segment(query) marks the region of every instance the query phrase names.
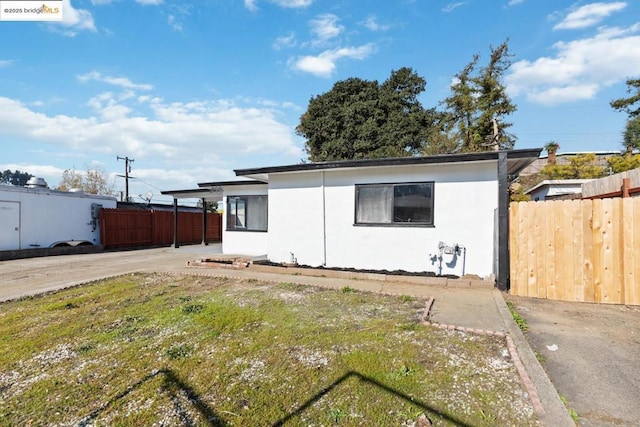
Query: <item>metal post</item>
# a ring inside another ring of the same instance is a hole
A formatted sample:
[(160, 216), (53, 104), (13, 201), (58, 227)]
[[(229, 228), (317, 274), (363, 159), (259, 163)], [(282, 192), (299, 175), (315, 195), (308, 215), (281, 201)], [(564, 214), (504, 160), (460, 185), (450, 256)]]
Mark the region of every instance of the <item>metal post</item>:
[(207, 224), (207, 214), (206, 203), (205, 198), (202, 198), (202, 229), (202, 244), (206, 246), (208, 243), (206, 234)]
[(179, 248), (178, 235), (178, 199), (174, 197), (174, 248)]

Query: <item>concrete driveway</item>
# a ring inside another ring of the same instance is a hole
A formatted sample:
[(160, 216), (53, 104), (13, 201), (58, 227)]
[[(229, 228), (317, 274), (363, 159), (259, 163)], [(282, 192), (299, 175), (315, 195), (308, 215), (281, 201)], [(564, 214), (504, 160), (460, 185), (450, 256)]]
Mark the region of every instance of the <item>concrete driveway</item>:
[(163, 248), (75, 255), (66, 255), (47, 257), (20, 259), (0, 262), (0, 301), (10, 300), (25, 295), (33, 295), (116, 275), (144, 271), (168, 272), (184, 269), (187, 261), (199, 257), (204, 257), (221, 253), (221, 244), (212, 244), (207, 246), (196, 245), (190, 246), (184, 246), (177, 249), (171, 248)]
[(505, 299), (513, 302), (519, 314), (527, 320), (529, 330), (526, 335), (531, 347), (545, 359), (542, 364), (559, 394), (567, 399), (569, 405), (580, 415), (580, 426), (640, 426), (640, 307), (566, 302), (510, 296), (505, 294)]

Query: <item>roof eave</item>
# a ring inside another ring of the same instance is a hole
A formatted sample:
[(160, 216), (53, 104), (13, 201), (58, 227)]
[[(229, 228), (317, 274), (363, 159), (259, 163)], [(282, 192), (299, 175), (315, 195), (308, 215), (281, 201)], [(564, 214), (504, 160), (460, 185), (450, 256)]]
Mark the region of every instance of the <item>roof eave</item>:
[(502, 151), (491, 151), (476, 153), (448, 154), (419, 157), (387, 158), (381, 159), (365, 159), (308, 163), (268, 167), (240, 169), (233, 170), (237, 176), (243, 176), (268, 181), (268, 176), (273, 173), (304, 172), (339, 169), (390, 166), (399, 166), (425, 164), (437, 164), (460, 163), (493, 160), (497, 160), (500, 152), (506, 152), (511, 164), (508, 171), (509, 175), (515, 175), (538, 158), (543, 148), (531, 149), (512, 150)]

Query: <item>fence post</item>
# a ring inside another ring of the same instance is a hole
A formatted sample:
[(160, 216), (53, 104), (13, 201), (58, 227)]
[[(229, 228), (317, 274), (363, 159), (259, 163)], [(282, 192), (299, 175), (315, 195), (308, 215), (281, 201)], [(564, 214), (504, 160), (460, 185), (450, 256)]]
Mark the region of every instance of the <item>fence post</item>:
[(630, 178), (626, 177), (628, 178), (623, 178), (622, 188), (621, 189), (622, 197), (625, 198), (631, 196), (629, 195), (630, 183)]

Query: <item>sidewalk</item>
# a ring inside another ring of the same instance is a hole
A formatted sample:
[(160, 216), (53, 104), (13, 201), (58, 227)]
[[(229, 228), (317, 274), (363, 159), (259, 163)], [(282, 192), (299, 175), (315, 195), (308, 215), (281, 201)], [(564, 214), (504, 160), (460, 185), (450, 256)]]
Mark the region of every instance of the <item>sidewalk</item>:
[(241, 270), (222, 268), (186, 267), (188, 261), (221, 253), (218, 245), (205, 246), (188, 246), (177, 249), (165, 248), (121, 252), (36, 258), (0, 262), (0, 301), (46, 292), (112, 276), (136, 272), (164, 272), (168, 273), (251, 278), (274, 282), (286, 282), (337, 289), (348, 287), (364, 291), (388, 294), (412, 296), (422, 298), (434, 298), (430, 314), (430, 321), (434, 323), (508, 334), (514, 342), (518, 353), (544, 408), (544, 413), (538, 416), (546, 426), (574, 426), (566, 409), (559, 399), (558, 394), (541, 367), (524, 337), (513, 321), (500, 291), (492, 289), (454, 288), (442, 286), (383, 281), (378, 280), (317, 277), (287, 274), (287, 269), (283, 268), (278, 273), (254, 271), (250, 268)]

